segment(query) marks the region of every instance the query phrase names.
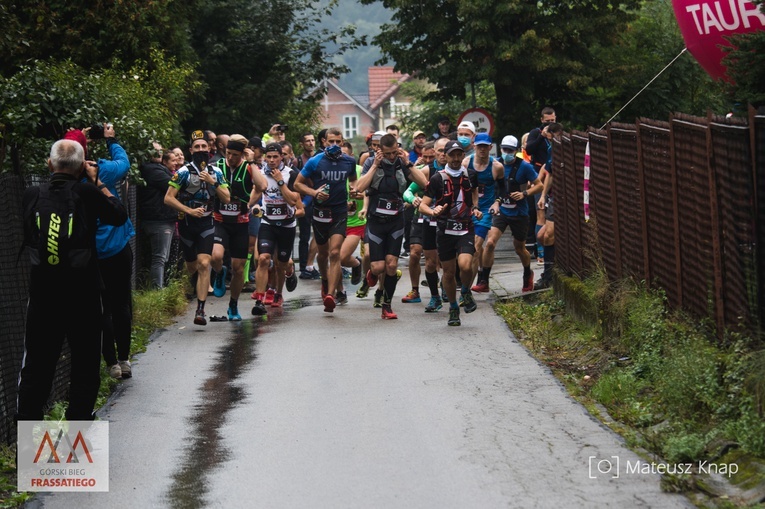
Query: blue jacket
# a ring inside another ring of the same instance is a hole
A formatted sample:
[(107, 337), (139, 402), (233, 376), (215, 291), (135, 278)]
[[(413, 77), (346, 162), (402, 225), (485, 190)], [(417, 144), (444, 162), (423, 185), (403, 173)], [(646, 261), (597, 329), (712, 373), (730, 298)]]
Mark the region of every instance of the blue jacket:
[[(105, 184), (112, 194), (122, 200), (116, 188), (125, 178), (130, 167), (130, 162), (127, 154), (115, 139), (107, 139), (107, 144), (111, 160), (99, 159), (98, 163), (100, 180)], [(128, 217), (126, 222), (120, 226), (113, 226), (99, 223), (96, 236), (97, 255), (99, 259), (109, 258), (119, 253), (128, 243), (135, 233), (132, 223)]]

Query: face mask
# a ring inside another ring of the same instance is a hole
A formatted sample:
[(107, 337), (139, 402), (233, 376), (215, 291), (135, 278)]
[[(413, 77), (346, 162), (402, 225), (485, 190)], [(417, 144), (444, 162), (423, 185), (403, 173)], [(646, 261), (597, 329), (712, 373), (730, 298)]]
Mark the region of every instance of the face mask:
[(516, 157), (514, 154), (509, 154), (503, 153), (502, 155), (503, 161), (504, 159), (505, 164), (512, 164), (514, 161)]
[(381, 164), (383, 169), (391, 169), (395, 166), (395, 162), (389, 161), (390, 160), (384, 158)]
[(204, 151), (199, 151), (192, 154), (192, 161), (197, 168), (201, 171), (204, 171), (209, 162), (210, 156), (208, 152)]
[(468, 137), (464, 136), (458, 136), (457, 142), (464, 148), (466, 148), (470, 145), (471, 141), (472, 140)]
[(340, 145), (338, 145), (332, 144), (325, 148), (325, 154), (330, 158), (335, 159), (339, 158), (342, 153), (342, 149), (341, 149)]

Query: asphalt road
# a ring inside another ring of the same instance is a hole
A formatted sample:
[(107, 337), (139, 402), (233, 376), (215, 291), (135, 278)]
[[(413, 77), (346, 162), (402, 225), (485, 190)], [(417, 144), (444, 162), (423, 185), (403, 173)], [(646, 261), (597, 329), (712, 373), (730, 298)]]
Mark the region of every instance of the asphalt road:
[[(36, 497), (29, 507), (62, 508), (110, 507), (397, 508), (503, 508), (692, 507), (684, 497), (660, 492), (658, 476), (627, 471), (640, 458), (625, 447), (621, 439), (594, 419), (566, 393), (547, 368), (533, 359), (491, 309), (492, 296), (478, 296), (478, 311), (462, 315), (462, 327), (448, 327), (446, 308), (437, 314), (423, 314), (424, 304), (402, 304), (399, 299), (409, 288), (405, 272), (393, 308), (400, 315), (397, 321), (383, 321), (370, 296), (362, 300), (349, 296), (350, 302), (328, 315), (319, 302), (319, 282), (302, 280), (294, 293), (287, 295), (287, 306), (263, 323), (247, 316), (242, 323), (212, 323), (204, 328), (192, 325), (193, 309), (162, 333), (134, 363), (134, 378), (124, 382), (99, 415), (110, 422), (110, 493), (52, 493)], [(501, 293), (519, 292), (521, 276), (517, 258), (504, 254), (494, 268), (492, 285)], [(208, 302), (208, 314), (224, 314), (228, 296)], [(249, 315), (250, 295), (243, 295), (239, 310)], [(606, 467), (619, 459), (619, 475)]]

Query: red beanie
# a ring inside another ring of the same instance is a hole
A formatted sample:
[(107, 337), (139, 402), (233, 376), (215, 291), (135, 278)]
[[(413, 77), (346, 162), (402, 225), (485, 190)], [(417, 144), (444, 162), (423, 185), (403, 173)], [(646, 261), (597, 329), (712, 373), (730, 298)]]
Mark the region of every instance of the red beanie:
[(85, 159), (87, 159), (87, 141), (86, 137), (81, 130), (70, 130), (65, 133), (63, 139), (72, 140), (78, 142), (82, 146), (84, 151)]

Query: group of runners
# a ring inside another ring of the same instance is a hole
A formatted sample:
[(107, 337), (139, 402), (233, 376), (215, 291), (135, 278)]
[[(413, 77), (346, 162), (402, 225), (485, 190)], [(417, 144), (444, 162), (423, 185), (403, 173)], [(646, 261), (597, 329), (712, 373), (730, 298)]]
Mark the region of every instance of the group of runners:
[[(209, 141), (201, 130), (191, 134), (191, 159), (172, 176), (164, 202), (179, 213), (178, 227), (183, 254), (196, 291), (197, 309), (193, 323), (206, 326), (205, 305), (210, 285), (216, 297), (225, 296), (227, 272), (231, 270), (230, 297), (226, 320), (242, 320), (237, 304), (247, 276), (246, 266), (252, 252), (257, 265), (252, 315), (265, 316), (268, 307), (282, 307), (284, 286), (289, 292), (298, 284), (292, 254), (299, 217), (309, 219), (316, 247), (324, 312), (331, 313), (348, 300), (343, 281), (343, 267), (351, 273), (350, 284), (360, 285), (355, 295), (363, 299), (375, 288), (374, 306), (380, 308), (382, 319), (397, 319), (392, 306), (401, 271), (397, 268), (407, 221), (412, 221), (409, 237), (411, 291), (401, 298), (402, 303), (420, 303), (420, 259), (425, 258), (425, 282), (431, 296), (423, 312), (436, 313), (448, 302), (448, 326), (461, 325), (460, 309), (469, 314), (478, 308), (472, 292), (489, 292), (489, 277), (498, 240), (509, 226), (514, 246), (523, 266), (523, 292), (534, 290), (534, 277), (526, 244), (529, 222), (528, 197), (544, 189), (534, 165), (524, 160), (516, 136), (504, 136), (499, 159), (489, 155), (493, 139), (486, 133), (477, 133), (472, 122), (462, 122), (454, 135), (419, 144), (415, 154), (402, 149), (396, 136), (382, 131), (372, 134), (362, 166), (347, 152), (341, 131), (331, 127), (321, 134), (319, 150), (295, 169), (291, 149), (285, 150), (285, 142), (229, 135), (222, 155), (211, 165)], [(405, 214), (405, 207), (413, 207), (413, 218)]]

